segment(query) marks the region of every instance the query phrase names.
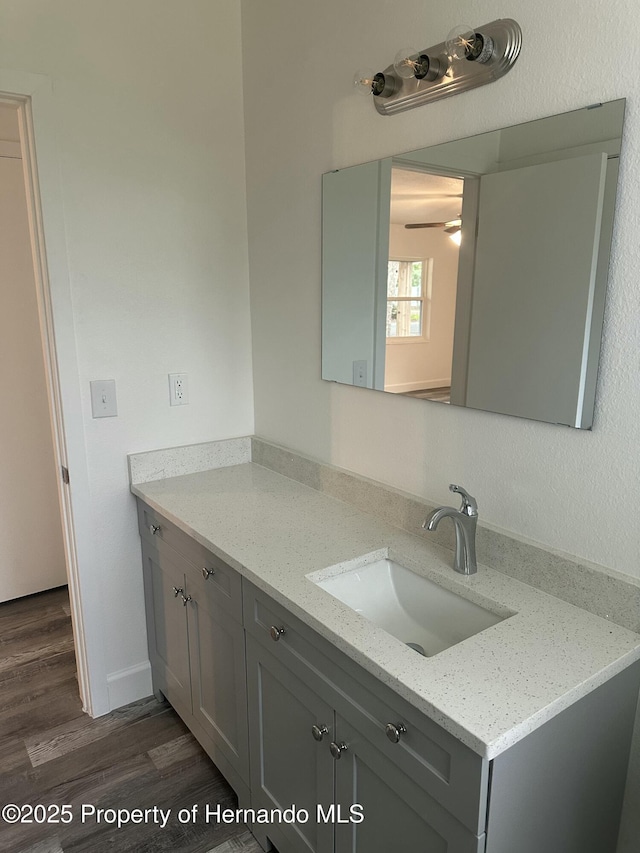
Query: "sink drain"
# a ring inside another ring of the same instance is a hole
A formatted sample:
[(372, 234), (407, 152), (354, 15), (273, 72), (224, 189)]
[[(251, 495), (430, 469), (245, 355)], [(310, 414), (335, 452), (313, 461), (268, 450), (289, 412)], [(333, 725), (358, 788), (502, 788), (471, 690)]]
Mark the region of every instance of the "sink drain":
[(406, 645), (417, 652), (423, 656), (426, 656), (424, 648), (420, 645), (421, 644), (411, 642), (407, 642)]

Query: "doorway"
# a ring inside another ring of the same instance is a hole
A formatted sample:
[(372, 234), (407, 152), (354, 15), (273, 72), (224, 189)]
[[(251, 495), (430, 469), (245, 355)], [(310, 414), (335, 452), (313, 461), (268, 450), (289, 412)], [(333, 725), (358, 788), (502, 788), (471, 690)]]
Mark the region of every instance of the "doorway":
[[(36, 305), (36, 341), (31, 358), (39, 360), (44, 372), (45, 407), (48, 430), (41, 441), (53, 447), (53, 473), (49, 475), (57, 491), (57, 515), (52, 508), (53, 526), (61, 530), (65, 569), (61, 582), (68, 583), (79, 691), (84, 711), (93, 717), (108, 711), (100, 649), (101, 619), (91, 619), (92, 628), (87, 632), (86, 608), (95, 609), (95, 590), (81, 586), (80, 562), (90, 566), (92, 554), (89, 516), (86, 510), (88, 485), (82, 426), (81, 403), (78, 392), (78, 372), (70, 288), (56, 140), (56, 116), (51, 81), (46, 76), (0, 69), (0, 107), (18, 119), (18, 133), (3, 146), (7, 159), (19, 160), (26, 203), (31, 264), (22, 260), (33, 285), (31, 295)], [(27, 509), (18, 543), (38, 538), (38, 516)], [(74, 490), (74, 507), (68, 478), (69, 458), (73, 460), (77, 483)], [(33, 113), (38, 117), (37, 148)], [(9, 372), (14, 362), (12, 358), (2, 366)], [(24, 595), (32, 590), (22, 589), (12, 594)], [(27, 396), (27, 391), (19, 387), (18, 392)], [(58, 337), (54, 333), (54, 312)], [(46, 581), (44, 588), (55, 581)], [(4, 498), (0, 510), (7, 504)]]
[(0, 556), (0, 603), (68, 584), (60, 506), (57, 485), (58, 468), (56, 462), (40, 323), (20, 132), (19, 104), (0, 100), (0, 340), (0, 362), (4, 367), (0, 375)]

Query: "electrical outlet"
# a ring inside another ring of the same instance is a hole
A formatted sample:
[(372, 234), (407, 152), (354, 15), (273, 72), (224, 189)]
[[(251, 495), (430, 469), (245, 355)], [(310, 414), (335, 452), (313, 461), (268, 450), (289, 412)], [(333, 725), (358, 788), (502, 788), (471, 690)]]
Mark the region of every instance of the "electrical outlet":
[(188, 378), (186, 373), (169, 374), (169, 388), (170, 406), (186, 405), (189, 403), (188, 392)]

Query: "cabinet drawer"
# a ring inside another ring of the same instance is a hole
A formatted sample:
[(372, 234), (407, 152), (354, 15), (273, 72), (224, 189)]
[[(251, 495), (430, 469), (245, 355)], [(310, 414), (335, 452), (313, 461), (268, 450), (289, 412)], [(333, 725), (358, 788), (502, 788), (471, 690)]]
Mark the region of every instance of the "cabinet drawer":
[[(477, 836), (485, 832), (489, 763), (411, 705), (294, 616), (244, 579), (244, 612), (245, 628), (277, 658), (302, 679), (311, 670), (325, 685), (328, 700), (345, 719), (358, 727), (366, 738), (377, 746), (382, 754), (465, 826)], [(387, 737), (386, 727), (390, 724), (397, 727), (401, 736), (395, 744)], [(275, 643), (270, 635), (271, 627), (285, 630)]]
[(241, 576), (223, 561), (159, 514), (138, 500), (138, 517), (140, 534), (143, 540), (153, 545), (162, 559), (163, 555), (174, 562), (178, 556), (186, 574), (189, 587), (206, 596), (209, 601), (224, 609), (239, 622), (242, 618)]
[[(341, 705), (343, 717), (359, 728), (380, 754), (401, 770), (417, 787), (427, 792), (476, 835), (484, 833), (486, 827), (489, 771), (489, 762), (475, 753), (364, 670), (350, 681), (349, 696), (352, 702)], [(397, 741), (391, 740), (387, 734), (387, 727), (392, 727), (389, 732)]]

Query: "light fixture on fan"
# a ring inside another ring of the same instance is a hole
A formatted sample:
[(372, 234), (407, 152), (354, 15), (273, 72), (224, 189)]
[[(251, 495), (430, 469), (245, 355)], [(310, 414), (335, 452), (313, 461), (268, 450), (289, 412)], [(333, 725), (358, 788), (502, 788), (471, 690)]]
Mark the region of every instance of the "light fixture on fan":
[(380, 114), (391, 115), (425, 103), (465, 91), (499, 79), (509, 71), (519, 56), (522, 40), (522, 32), (516, 21), (511, 19), (500, 19), (477, 28), (460, 25), (451, 30), (445, 41), (423, 50), (417, 50), (412, 47), (404, 48), (397, 53), (392, 65), (377, 73), (359, 72), (355, 75), (354, 83), (358, 91), (372, 95), (376, 109)]

